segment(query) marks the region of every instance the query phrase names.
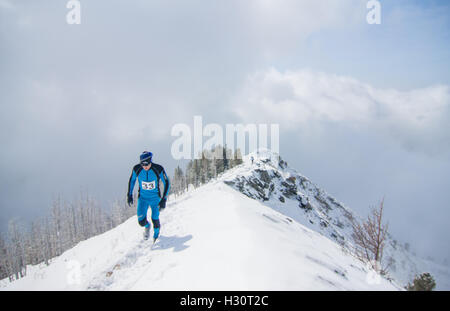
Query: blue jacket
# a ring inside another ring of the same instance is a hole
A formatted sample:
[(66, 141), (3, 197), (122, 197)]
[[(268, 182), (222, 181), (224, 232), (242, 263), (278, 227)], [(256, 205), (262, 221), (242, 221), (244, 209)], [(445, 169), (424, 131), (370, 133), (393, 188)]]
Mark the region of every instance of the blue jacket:
[(139, 184), (139, 191), (138, 198), (141, 198), (145, 200), (155, 200), (166, 199), (170, 189), (170, 183), (169, 179), (166, 174), (164, 168), (160, 165), (153, 163), (152, 162), (151, 167), (148, 171), (144, 170), (142, 166), (138, 164), (134, 166), (129, 180), (128, 191), (127, 195), (132, 195), (135, 184), (137, 177)]

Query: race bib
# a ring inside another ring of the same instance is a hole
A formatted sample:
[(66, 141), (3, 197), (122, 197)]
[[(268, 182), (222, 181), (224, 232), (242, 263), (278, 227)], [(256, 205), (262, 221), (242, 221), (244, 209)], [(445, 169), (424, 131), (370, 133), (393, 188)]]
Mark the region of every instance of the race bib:
[(155, 181), (149, 182), (144, 182), (143, 180), (142, 185), (142, 189), (145, 190), (151, 190), (155, 189)]

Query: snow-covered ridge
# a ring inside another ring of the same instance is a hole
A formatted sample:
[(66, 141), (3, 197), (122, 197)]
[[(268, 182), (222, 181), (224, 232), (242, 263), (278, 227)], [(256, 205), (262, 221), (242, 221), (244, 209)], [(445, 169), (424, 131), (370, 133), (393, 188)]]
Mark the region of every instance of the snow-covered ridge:
[[(313, 183), (307, 178), (288, 166), (277, 154), (266, 151), (261, 151), (257, 153), (252, 153), (244, 158), (244, 164), (237, 168), (226, 172), (221, 179), (227, 184), (251, 198), (263, 201), (267, 205), (291, 217), (341, 244), (345, 243), (350, 236), (351, 225), (350, 221), (355, 215), (346, 207)], [(253, 156), (254, 162), (250, 161)]]
[[(276, 153), (266, 150), (260, 150), (245, 156), (243, 164), (227, 172), (220, 178), (223, 182), (251, 198), (261, 201), (265, 205), (293, 219), (311, 229), (324, 235), (346, 248), (352, 243), (351, 234), (352, 230), (351, 219), (361, 217), (294, 169), (290, 168), (286, 162)], [(425, 272), (431, 272), (437, 281), (437, 289), (450, 289), (450, 268), (418, 257), (406, 249), (405, 246), (389, 235), (384, 255), (386, 260), (390, 261), (389, 275), (405, 285), (413, 279), (415, 275)]]
[[(255, 153), (253, 164), (250, 155), (245, 158), (243, 164), (228, 171), (219, 178), (168, 202), (167, 208), (161, 213), (161, 236), (159, 242), (151, 249), (151, 241), (142, 241), (142, 230), (135, 217), (107, 232), (82, 242), (51, 261), (50, 265), (28, 266), (27, 276), (11, 283), (6, 280), (0, 281), (0, 290), (402, 290), (396, 281), (379, 278), (373, 283), (373, 272), (345, 249), (349, 234), (349, 217), (356, 217), (349, 209), (291, 168), (276, 155), (269, 152)], [(429, 262), (409, 260), (405, 265), (423, 271), (419, 264), (430, 266)], [(436, 278), (439, 286), (441, 282), (436, 270), (429, 269)], [(446, 275), (444, 269), (440, 275)]]
[(191, 290), (397, 290), (401, 288), (393, 282), (380, 278), (376, 283), (368, 281), (371, 271), (362, 263), (347, 253), (337, 244), (320, 234), (309, 229), (290, 218), (232, 189), (220, 181), (213, 181), (170, 203), (161, 215), (162, 228), (160, 241), (151, 250), (151, 241), (142, 241), (142, 230), (134, 217), (110, 231), (82, 242), (53, 260), (49, 266), (29, 267), (28, 276), (12, 283), (5, 281), (0, 284), (2, 290)]

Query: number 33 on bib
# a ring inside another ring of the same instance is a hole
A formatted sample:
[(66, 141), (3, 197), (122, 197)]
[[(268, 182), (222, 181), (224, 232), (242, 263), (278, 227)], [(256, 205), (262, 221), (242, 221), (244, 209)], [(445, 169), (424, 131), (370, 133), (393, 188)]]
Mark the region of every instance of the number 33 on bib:
[(142, 189), (145, 190), (151, 190), (155, 189), (155, 181), (151, 181), (153, 182), (142, 182)]

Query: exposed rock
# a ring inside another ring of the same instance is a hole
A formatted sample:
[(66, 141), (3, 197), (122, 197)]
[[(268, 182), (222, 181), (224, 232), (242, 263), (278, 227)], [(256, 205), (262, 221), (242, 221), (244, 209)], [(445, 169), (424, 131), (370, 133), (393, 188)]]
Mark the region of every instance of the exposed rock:
[(328, 203), (321, 195), (320, 193), (319, 193), (314, 196), (317, 201), (321, 203), (321, 204), (325, 209), (326, 213), (327, 212), (329, 211), (333, 209), (331, 207)]
[(261, 159), (260, 161), (265, 164), (268, 164), (272, 161), (269, 159)]
[(303, 209), (307, 212), (312, 210), (313, 208), (309, 202), (304, 205), (300, 204), (299, 203), (299, 207)]
[(300, 186), (305, 190), (306, 190), (308, 185), (306, 185), (310, 182), (307, 179), (301, 176), (299, 176), (300, 182)]
[(299, 195), (298, 194), (297, 199), (299, 202), (299, 207), (307, 211), (309, 211), (313, 209), (307, 197), (304, 197)]
[(336, 220), (335, 225), (340, 228), (343, 229), (344, 228), (344, 224), (339, 220)]
[(246, 183), (256, 191), (259, 197), (258, 198), (264, 200), (262, 201), (267, 201), (268, 199), (268, 197), (267, 197), (264, 189), (269, 187), (270, 186), (266, 183), (261, 182), (259, 179), (255, 178), (252, 178)]
[(266, 183), (270, 183), (271, 181), (271, 179), (269, 173), (265, 170), (256, 169), (255, 171), (260, 174), (260, 179)]
[(291, 184), (283, 181), (281, 184), (283, 187), (281, 191), (286, 197), (290, 198), (297, 195), (297, 187), (295, 184)]
[(290, 177), (286, 179), (289, 183), (294, 184), (295, 184), (296, 178), (293, 176)]
[(275, 186), (272, 182), (269, 187), (269, 193), (268, 195), (270, 198), (275, 189)]

